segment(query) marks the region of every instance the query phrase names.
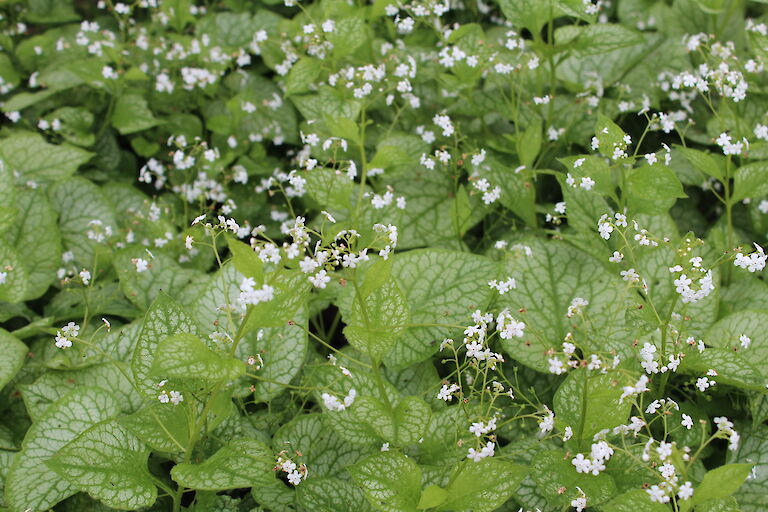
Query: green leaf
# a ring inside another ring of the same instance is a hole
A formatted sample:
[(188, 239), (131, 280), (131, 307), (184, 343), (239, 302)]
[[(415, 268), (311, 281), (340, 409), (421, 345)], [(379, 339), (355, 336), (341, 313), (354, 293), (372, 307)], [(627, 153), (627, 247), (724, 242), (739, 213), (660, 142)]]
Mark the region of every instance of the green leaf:
[(696, 512), (743, 512), (744, 509), (741, 507), (739, 502), (732, 496), (720, 499), (710, 500), (700, 505), (696, 508)]
[(635, 489), (620, 495), (605, 504), (601, 505), (602, 512), (669, 512), (668, 507), (662, 504), (651, 501), (647, 493), (639, 489)]
[(351, 120), (357, 118), (361, 107), (359, 102), (342, 99), (335, 91), (328, 87), (320, 87), (317, 93), (298, 96), (291, 96), (290, 99), (305, 119), (321, 120), (328, 116), (334, 119), (342, 118)]
[(230, 236), (227, 241), (230, 250), (232, 254), (232, 262), (236, 270), (245, 277), (252, 278), (258, 283), (263, 282), (263, 263), (255, 252), (252, 247)]
[[(63, 245), (74, 254), (76, 265), (86, 268), (92, 268), (97, 247), (103, 247), (105, 242), (110, 238), (105, 233), (110, 230), (113, 234), (117, 234), (118, 224), (114, 210), (101, 189), (91, 181), (77, 177), (56, 183), (49, 191), (49, 196), (54, 207), (59, 215), (59, 223)], [(104, 240), (99, 242), (89, 235), (89, 230), (96, 234), (104, 234)]]
[(465, 460), (457, 466), (451, 478), (450, 483), (445, 489), (448, 496), (437, 510), (472, 510), (476, 512), (489, 512), (497, 509), (506, 501), (528, 473), (528, 467), (495, 458), (487, 458), (477, 462)]
[(499, 0), (499, 4), (506, 18), (519, 28), (526, 28), (533, 33), (538, 33), (541, 28), (549, 19), (552, 6), (552, 0)]
[(344, 334), (351, 345), (369, 356), (375, 361), (380, 361), (390, 351), (397, 341), (403, 330), (410, 320), (410, 311), (405, 297), (395, 281), (391, 279), (386, 281), (383, 285), (364, 296), (356, 293), (352, 308), (351, 315), (344, 330)]
[(423, 510), (437, 507), (445, 502), (448, 498), (448, 494), (445, 489), (435, 485), (430, 485), (423, 490), (417, 505), (417, 510)]
[(137, 94), (127, 94), (118, 98), (115, 104), (111, 119), (112, 125), (123, 135), (134, 133), (148, 129), (157, 125), (158, 121), (154, 118), (145, 98)]
[(713, 156), (703, 151), (676, 145), (675, 149), (685, 157), (693, 167), (709, 176), (714, 178), (722, 182), (724, 179), (723, 172), (720, 166)]
[(609, 429), (626, 422), (631, 406), (630, 400), (626, 400), (620, 405), (619, 400), (622, 394), (622, 386), (630, 383), (620, 381), (615, 375), (598, 374), (583, 368), (570, 372), (555, 394), (553, 405), (557, 421), (562, 427), (571, 426), (573, 430), (575, 440), (591, 440), (596, 433), (604, 429)]
[(172, 478), (182, 486), (198, 490), (222, 490), (267, 485), (274, 481), (275, 475), (273, 470), (274, 460), (271, 450), (261, 442), (250, 439), (239, 439), (231, 441), (202, 463), (198, 464), (192, 464), (184, 463), (175, 465), (171, 472)]
[(402, 454), (392, 451), (375, 454), (349, 468), (350, 473), (354, 481), (361, 487), (372, 506), (378, 510), (389, 512), (407, 512), (416, 511), (421, 493), (421, 470), (411, 459)]
[[(409, 167), (406, 172), (385, 183), (391, 187), (406, 199), (406, 209), (392, 212), (392, 219), (388, 221), (397, 226), (399, 231), (398, 249), (432, 246), (455, 248), (459, 247), (454, 215), (456, 187), (453, 179), (446, 173), (434, 172), (420, 166), (414, 169)], [(482, 220), (487, 211), (482, 205), (478, 195), (474, 194), (469, 197), (473, 215), (465, 224), (467, 228), (475, 225)], [(383, 221), (378, 210), (372, 210), (371, 223)]]
[(321, 168), (307, 174), (306, 178), (307, 182), (306, 187), (308, 195), (317, 202), (319, 208), (327, 207), (332, 211), (344, 210), (352, 208), (351, 197), (355, 188), (355, 182), (342, 173), (337, 173), (334, 169)]
[(730, 203), (734, 204), (746, 198), (760, 198), (768, 194), (768, 161), (760, 161), (744, 165), (737, 169), (734, 176), (734, 188)]
[(403, 398), (394, 410), (377, 398), (369, 396), (363, 396), (356, 401), (353, 410), (353, 414), (357, 421), (368, 424), (380, 438), (388, 442), (401, 446), (416, 444), (423, 436), (431, 415), (429, 405), (420, 398), (413, 396)]
[[(497, 276), (497, 266), (488, 258), (463, 252), (456, 252), (437, 249), (422, 249), (395, 255), (393, 263), (392, 274), (397, 281), (410, 309), (411, 321), (415, 324), (441, 324), (464, 325), (476, 309), (484, 309), (491, 298), (491, 290), (486, 283)], [(442, 339), (457, 333), (455, 329), (436, 327), (410, 327), (402, 337), (408, 339), (408, 343), (398, 343), (385, 360), (388, 366), (404, 367), (424, 359), (436, 352)]]
[(665, 212), (674, 205), (677, 198), (683, 198), (687, 197), (679, 180), (673, 171), (668, 167), (662, 164), (653, 164), (634, 169), (628, 172), (625, 192), (627, 195), (630, 208), (637, 213), (659, 214)]
[(145, 407), (128, 416), (121, 417), (117, 420), (142, 441), (154, 450), (163, 452), (174, 453), (185, 452), (191, 430), (189, 413), (185, 408), (184, 404), (170, 407), (157, 401), (153, 401)]
[(274, 288), (274, 296), (272, 300), (247, 307), (250, 311), (247, 315), (243, 332), (249, 332), (255, 329), (271, 327), (283, 327), (290, 321), (296, 319), (299, 313), (305, 306), (310, 286), (306, 275), (299, 271), (293, 270), (280, 269), (265, 276), (265, 282)]
[(368, 27), (360, 15), (339, 19), (334, 30), (328, 38), (333, 44), (333, 53), (335, 58), (337, 58), (352, 54), (354, 52), (365, 43), (368, 37)]
[(143, 157), (147, 158), (151, 157), (157, 153), (161, 150), (161, 146), (157, 142), (153, 142), (149, 141), (143, 137), (138, 136), (131, 139), (130, 143), (133, 150), (139, 155)]
[(540, 118), (536, 118), (522, 133), (518, 138), (517, 143), (517, 149), (521, 165), (531, 168), (540, 149), (542, 140), (542, 122)]
[(96, 139), (92, 126), (94, 121), (94, 117), (92, 113), (85, 108), (75, 107), (62, 107), (46, 115), (46, 120), (52, 122), (57, 118), (61, 124), (60, 129), (56, 131), (66, 140), (76, 145), (85, 147), (92, 146)]
[[(594, 259), (572, 247), (557, 241), (526, 240), (521, 244), (530, 248), (530, 256), (523, 250), (518, 250), (508, 256), (501, 278), (514, 277), (517, 287), (498, 298), (499, 308), (508, 308), (518, 320), (535, 327), (535, 331), (526, 331), (524, 337), (502, 340), (502, 347), (512, 358), (539, 371), (548, 372), (547, 349), (558, 349), (567, 332), (572, 329), (573, 319), (569, 320), (566, 316), (568, 306), (574, 298), (579, 297), (588, 300), (587, 312), (596, 311), (600, 314), (589, 314), (591, 328), (600, 333), (591, 351), (606, 351), (615, 350), (624, 357), (631, 356), (631, 347), (626, 343), (627, 329), (623, 308), (619, 308), (615, 305), (624, 301), (628, 292), (619, 279)], [(514, 313), (523, 308), (525, 313)]]
[(458, 187), (455, 199), (452, 205), (452, 216), (454, 220), (455, 230), (459, 237), (463, 238), (467, 231), (472, 225), (473, 210), (471, 202), (465, 186), (463, 184)]
[(599, 153), (608, 158), (613, 158), (614, 151), (616, 147), (625, 148), (626, 144), (624, 140), (626, 133), (616, 124), (609, 118), (602, 113), (598, 113), (594, 131), (599, 143)]
[(107, 362), (76, 369), (66, 370), (48, 371), (29, 384), (21, 384), (17, 387), (21, 392), (25, 406), (31, 418), (35, 420), (42, 416), (50, 405), (54, 403), (75, 388), (90, 387), (97, 387), (109, 392), (120, 402), (122, 412), (130, 413), (141, 405), (141, 398), (135, 390), (132, 384), (125, 376), (118, 365), (128, 367), (124, 362)]
[(27, 345), (9, 333), (5, 330), (0, 328), (0, 390), (13, 379), (13, 378), (23, 366), (26, 355), (29, 350)]
[(691, 504), (695, 505), (707, 502), (709, 500), (728, 497), (739, 489), (749, 475), (754, 464), (727, 464), (716, 468), (707, 472), (699, 486), (695, 488), (694, 494), (691, 500)]
[[(210, 35), (212, 40), (217, 44), (228, 47), (240, 47), (247, 46), (253, 35), (258, 29), (257, 23), (258, 18), (253, 17), (249, 12), (220, 12), (200, 21), (203, 21), (197, 24), (197, 34), (206, 33)], [(194, 21), (194, 17), (190, 17), (188, 21)]]
[(394, 411), (394, 420), (396, 427), (396, 443), (401, 446), (406, 446), (418, 443), (426, 433), (425, 429), (429, 422), (431, 414), (431, 410), (428, 404), (420, 398), (415, 396), (410, 396), (402, 399)]
[(735, 491), (734, 496), (737, 500), (743, 512), (763, 512), (765, 505), (765, 497), (768, 490), (768, 441), (768, 427), (764, 425), (759, 425), (738, 430), (742, 437), (737, 450), (726, 460), (731, 463), (748, 463), (755, 466), (753, 476), (749, 477), (744, 484)]
[(121, 509), (135, 509), (152, 505), (157, 497), (157, 491), (151, 475), (146, 467), (149, 451), (132, 433), (115, 421), (105, 421), (91, 427), (58, 451), (46, 464), (73, 485), (110, 507)]
[(368, 450), (349, 442), (337, 434), (330, 426), (324, 415), (314, 413), (297, 416), (289, 422), (281, 426), (273, 436), (272, 445), (275, 451), (288, 449), (306, 454), (311, 454), (311, 473), (319, 477), (336, 476), (344, 473), (349, 465), (359, 461)]
[[(280, 327), (258, 328), (244, 334), (237, 347), (236, 356), (244, 361), (250, 356), (260, 355), (263, 359), (257, 374), (266, 380), (251, 380), (243, 381), (243, 393), (251, 394), (250, 385), (254, 385), (253, 401), (267, 401), (286, 389), (282, 384), (288, 384), (299, 372), (306, 356), (308, 344), (306, 330), (308, 321), (306, 307), (295, 312), (291, 319), (293, 324), (283, 323)], [(217, 324), (226, 325), (228, 321), (227, 312), (218, 307), (228, 302), (234, 304), (239, 294), (239, 287), (242, 277), (231, 264), (226, 264), (220, 271), (212, 275), (205, 285), (204, 291), (195, 303), (192, 310), (195, 317), (203, 329), (218, 330)]]
[[(130, 301), (142, 310), (146, 310), (162, 291), (169, 294), (176, 295), (196, 277), (200, 275), (198, 271), (182, 267), (171, 257), (166, 254), (157, 252), (154, 257), (150, 257), (143, 246), (136, 244), (132, 244), (119, 251), (114, 255), (112, 263), (120, 281), (120, 289)], [(139, 272), (134, 261), (139, 258), (143, 259), (149, 263), (147, 269)]]
[(384, 259), (382, 258), (374, 262), (366, 271), (364, 275), (364, 280), (359, 289), (360, 296), (366, 296), (383, 286), (390, 278), (392, 274), (393, 258)]
[(119, 413), (119, 405), (109, 392), (96, 388), (80, 388), (70, 393), (49, 407), (43, 416), (30, 427), (25, 436), (21, 450), (16, 456), (6, 478), (6, 498), (10, 507), (13, 512), (22, 512), (26, 510), (46, 510), (77, 492), (78, 488), (60, 477), (46, 466), (45, 462), (56, 452), (79, 434), (96, 423), (112, 417)]
[(579, 55), (593, 55), (606, 53), (629, 46), (641, 44), (644, 40), (641, 34), (618, 24), (606, 23), (599, 23), (586, 25), (566, 25), (559, 28), (555, 31), (555, 40), (558, 46), (567, 46)]
[(170, 336), (162, 340), (157, 346), (150, 374), (158, 376), (183, 379), (188, 378), (198, 378), (216, 382), (233, 380), (245, 373), (245, 367), (243, 362), (235, 358), (221, 354), (212, 350), (199, 338), (192, 334), (182, 332)]
[(188, 512), (239, 512), (242, 499), (228, 496), (224, 494), (219, 494), (209, 491), (195, 492), (195, 502), (193, 506), (187, 509)]
[(156, 379), (150, 377), (154, 356), (160, 341), (172, 335), (180, 333), (197, 333), (197, 325), (187, 312), (165, 293), (160, 293), (145, 315), (142, 330), (136, 343), (131, 366), (137, 386), (151, 399), (157, 399)]
[(39, 190), (24, 189), (19, 191), (16, 198), (17, 220), (5, 235), (5, 239), (14, 247), (27, 272), (27, 289), (25, 295), (25, 300), (35, 299), (43, 295), (56, 278), (56, 271), (61, 263), (61, 243), (55, 211), (45, 194)]
[[(94, 154), (67, 144), (55, 145), (47, 143), (40, 135), (29, 132), (18, 132), (0, 141), (0, 156), (10, 168), (14, 169), (20, 173), (17, 181), (24, 183), (28, 181), (43, 183), (59, 180), (67, 177), (73, 174), (79, 166), (87, 162)], [(81, 196), (72, 196), (81, 200)]]
[(558, 509), (563, 508), (573, 499), (581, 495), (577, 487), (581, 488), (588, 498), (587, 503), (588, 507), (604, 503), (616, 495), (616, 486), (612, 478), (606, 472), (596, 476), (589, 474), (578, 473), (568, 457), (564, 457), (564, 451), (553, 450), (542, 452), (535, 456), (531, 468), (531, 474), (542, 495), (546, 496), (551, 506)]
[(354, 416), (358, 422), (368, 424), (378, 436), (387, 441), (394, 442), (396, 437), (396, 427), (391, 412), (383, 402), (377, 398), (370, 396), (363, 396), (355, 401)]
[(323, 478), (311, 477), (296, 488), (298, 505), (303, 506), (303, 510), (310, 510), (320, 512), (336, 512), (340, 511), (351, 512), (371, 512), (372, 508), (364, 496), (362, 490), (349, 481), (336, 478)]
[[(717, 319), (719, 308), (718, 294), (720, 290), (718, 281), (719, 273), (714, 274), (716, 290), (705, 299), (693, 304), (681, 304), (679, 300), (679, 294), (675, 291), (674, 276), (669, 272), (670, 262), (676, 260), (675, 248), (667, 244), (662, 245), (649, 251), (643, 251), (637, 259), (637, 271), (652, 289), (651, 296), (655, 307), (670, 309), (673, 301), (677, 301), (674, 313), (682, 314), (686, 321), (687, 336), (691, 335), (699, 337), (703, 337), (708, 329)], [(663, 228), (650, 225), (645, 225), (651, 232), (668, 234), (677, 235), (672, 227)], [(654, 323), (653, 329), (656, 328), (656, 320), (649, 310), (647, 313)], [(656, 219), (661, 220), (663, 216)]]
[(753, 364), (749, 349), (739, 352), (735, 352), (729, 348), (709, 347), (703, 353), (695, 352), (687, 353), (677, 371), (698, 377), (704, 376), (709, 369), (715, 369), (718, 376), (716, 382), (733, 386), (743, 389), (749, 389), (761, 391), (765, 389), (765, 378), (760, 372), (757, 365)]
[[(757, 310), (743, 310), (731, 314), (720, 320), (712, 326), (705, 335), (704, 340), (707, 344), (717, 347), (721, 347), (728, 350), (742, 352), (748, 360), (760, 362), (768, 361), (768, 346), (765, 342), (765, 334), (768, 330), (768, 312)], [(741, 335), (747, 335), (752, 341), (748, 349), (742, 349), (739, 339)], [(757, 364), (756, 369), (768, 380), (768, 369), (765, 364)]]
[(296, 62), (287, 75), (285, 83), (286, 91), (286, 96), (290, 95), (303, 93), (309, 91), (314, 83), (318, 78), (322, 70), (321, 62), (315, 58), (309, 57), (303, 57)]
[[(654, 35), (647, 31), (643, 35), (643, 44), (637, 44), (620, 48), (599, 54), (589, 55), (578, 53), (565, 58), (557, 65), (556, 76), (563, 81), (573, 92), (582, 92), (584, 83), (597, 77), (601, 80), (604, 87), (609, 86), (627, 78), (627, 74), (635, 74), (640, 87), (650, 87), (649, 77), (656, 68), (650, 63), (655, 59), (664, 57), (669, 58), (671, 53), (674, 57), (683, 52), (677, 52), (678, 45), (670, 43), (663, 47), (659, 48), (666, 38), (660, 34)], [(564, 103), (560, 116), (564, 117), (580, 115), (581, 110)], [(574, 128), (583, 130), (583, 139), (590, 137), (586, 116), (583, 121)], [(688, 57), (679, 56), (680, 61), (685, 62)], [(653, 51), (658, 51), (658, 55), (652, 55)]]
[(2, 284), (0, 284), (0, 301), (14, 303), (22, 301), (27, 293), (27, 272), (22, 260), (14, 249), (9, 245), (0, 240), (0, 270), (4, 275), (4, 279)]

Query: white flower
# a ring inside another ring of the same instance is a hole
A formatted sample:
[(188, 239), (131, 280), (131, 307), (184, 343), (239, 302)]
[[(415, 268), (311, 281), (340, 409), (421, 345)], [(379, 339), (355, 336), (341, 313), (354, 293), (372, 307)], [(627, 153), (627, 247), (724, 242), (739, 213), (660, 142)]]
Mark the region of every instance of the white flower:
[(452, 394), (461, 388), (456, 384), (451, 384), (450, 386), (446, 385), (443, 385), (439, 393), (438, 392), (437, 398), (446, 401), (452, 401)]
[(349, 407), (353, 404), (356, 397), (356, 390), (352, 388), (342, 402), (335, 396), (331, 395), (327, 393), (323, 393), (321, 396), (325, 406), (330, 410), (339, 412), (344, 410)]
[(764, 252), (762, 247), (755, 243), (756, 251), (746, 256), (742, 252), (738, 252), (734, 261), (734, 265), (753, 273), (757, 271), (761, 271), (765, 268), (768, 257)]
[(483, 459), (494, 455), (495, 448), (495, 444), (489, 440), (484, 447), (480, 451), (476, 451), (474, 448), (470, 448), (468, 451), (467, 457), (474, 461), (474, 462), (478, 462)]
[(714, 141), (722, 148), (724, 155), (740, 155), (745, 147), (746, 139), (743, 141), (732, 142), (731, 136), (726, 133), (721, 133), (719, 137)]
[(614, 251), (613, 256), (609, 257), (609, 261), (613, 263), (618, 263), (622, 261), (624, 257), (624, 255), (618, 251)]
[(746, 349), (750, 346), (751, 342), (751, 338), (747, 336), (743, 333), (739, 338), (740, 343), (742, 347), (742, 348)]
[(661, 441), (659, 446), (656, 450), (661, 460), (666, 460), (671, 456), (672, 452), (672, 443), (668, 443), (663, 441)]
[[(619, 400), (619, 403), (623, 403), (624, 398), (637, 396), (635, 395), (650, 390), (647, 386), (649, 379), (646, 375), (641, 375), (641, 376), (634, 386), (627, 386), (623, 387), (623, 392)], [(643, 353), (641, 349), (641, 358), (643, 357)], [(646, 346), (652, 346), (647, 343), (646, 342)], [(651, 355), (651, 360), (653, 360), (653, 356)], [(652, 347), (655, 349), (655, 346)]]
[(489, 281), (488, 284), (491, 288), (496, 289), (500, 295), (503, 295), (510, 290), (516, 288), (516, 280), (510, 276), (507, 280), (499, 282), (496, 280)]
[(548, 360), (549, 368), (549, 372), (558, 375), (564, 374), (567, 370), (563, 363), (560, 359), (556, 358), (549, 358)]
[(541, 434), (545, 434), (552, 431), (554, 424), (554, 413), (545, 406), (547, 412), (547, 416), (544, 417), (539, 423), (539, 429)]
[(140, 273), (146, 271), (148, 268), (148, 261), (142, 258), (135, 258), (131, 260), (132, 262), (135, 266), (137, 272)]
[(586, 508), (587, 504), (587, 498), (584, 492), (581, 488), (577, 486), (576, 489), (579, 491), (580, 495), (572, 500), (569, 504), (576, 509), (576, 512), (582, 512)]
[(240, 293), (238, 301), (244, 309), (248, 305), (255, 305), (261, 302), (271, 301), (274, 297), (274, 288), (266, 284), (257, 290), (255, 287), (255, 282), (253, 278), (244, 278), (240, 286)]
[(570, 319), (581, 312), (583, 308), (589, 305), (589, 301), (583, 298), (579, 297), (575, 297), (572, 301), (567, 310), (566, 316)]
[(588, 177), (582, 177), (581, 180), (580, 187), (587, 191), (592, 190), (595, 184), (595, 182), (592, 178)]
[(442, 128), (442, 136), (451, 136), (454, 132), (454, 128), (452, 124), (449, 116), (445, 115), (435, 115), (433, 118), (433, 122), (441, 128)]
[(80, 326), (73, 322), (69, 322), (66, 326), (62, 327), (61, 331), (65, 336), (70, 337), (77, 337), (79, 333)]
[(706, 377), (702, 377), (697, 379), (695, 386), (699, 389), (699, 391), (703, 392), (710, 387), (716, 384), (715, 380), (711, 380)]
[(655, 414), (661, 406), (659, 400), (655, 400), (649, 404), (645, 412), (649, 414)]
[(639, 282), (640, 278), (639, 274), (635, 271), (634, 267), (627, 270), (619, 272), (624, 281), (631, 283), (635, 283)]
[(66, 337), (62, 335), (60, 331), (55, 335), (55, 347), (62, 349), (69, 348), (72, 346), (72, 342)]
[(293, 470), (295, 471), (290, 472), (287, 477), (288, 481), (293, 485), (296, 486), (301, 482), (302, 478), (301, 473), (298, 473), (300, 472)]
[(511, 339), (514, 337), (523, 337), (524, 333), (525, 323), (516, 321), (507, 310), (500, 312), (496, 320), (499, 336), (503, 339)]
[(588, 473), (591, 472), (592, 462), (589, 458), (585, 458), (582, 453), (578, 453), (572, 460), (572, 465), (574, 465), (578, 473)]
[(691, 481), (686, 481), (683, 485), (678, 488), (678, 497), (682, 500), (687, 500), (691, 498), (694, 492)]
[(666, 491), (662, 488), (657, 485), (654, 485), (645, 491), (648, 493), (649, 497), (652, 502), (664, 503), (668, 503), (670, 501), (670, 497), (666, 495)]
[(330, 276), (327, 276), (326, 270), (320, 270), (317, 274), (313, 276), (309, 276), (308, 279), (311, 284), (317, 288), (324, 289), (331, 280)]
[(117, 79), (118, 75), (116, 71), (110, 66), (104, 66), (102, 69), (102, 75), (105, 79), (112, 80)]
[(90, 281), (91, 277), (91, 273), (88, 271), (84, 269), (79, 274), (80, 277), (84, 285), (88, 285)]

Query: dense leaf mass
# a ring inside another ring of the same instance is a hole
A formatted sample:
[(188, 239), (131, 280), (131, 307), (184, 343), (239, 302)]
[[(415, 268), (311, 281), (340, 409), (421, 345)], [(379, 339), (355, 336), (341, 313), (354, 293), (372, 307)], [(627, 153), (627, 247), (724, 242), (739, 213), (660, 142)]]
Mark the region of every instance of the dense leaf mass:
[(144, 511), (149, 512), (763, 512), (768, 509), (768, 287), (763, 277), (768, 254), (768, 0), (6, 0), (0, 2), (0, 512)]

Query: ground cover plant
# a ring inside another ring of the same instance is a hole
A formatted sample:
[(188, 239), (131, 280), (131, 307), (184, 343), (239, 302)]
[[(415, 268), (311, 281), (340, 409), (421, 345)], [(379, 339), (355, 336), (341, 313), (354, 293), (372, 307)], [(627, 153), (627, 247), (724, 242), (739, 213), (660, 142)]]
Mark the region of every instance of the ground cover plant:
[(768, 509), (768, 286), (763, 279), (768, 231), (768, 96), (764, 68), (768, 52), (767, 2), (740, 0), (222, 0), (7, 0), (0, 4), (0, 321), (0, 509), (12, 512), (135, 510), (156, 511), (447, 511), (756, 512)]

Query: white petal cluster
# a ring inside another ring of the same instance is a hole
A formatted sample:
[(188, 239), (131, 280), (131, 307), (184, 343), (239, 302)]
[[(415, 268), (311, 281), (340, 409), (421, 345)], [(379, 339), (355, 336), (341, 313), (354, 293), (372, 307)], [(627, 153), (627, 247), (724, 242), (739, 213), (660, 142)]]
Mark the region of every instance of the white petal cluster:
[(356, 397), (356, 391), (353, 387), (341, 401), (335, 396), (328, 393), (322, 393), (321, 398), (326, 408), (331, 411), (340, 412), (351, 406), (354, 402)]

